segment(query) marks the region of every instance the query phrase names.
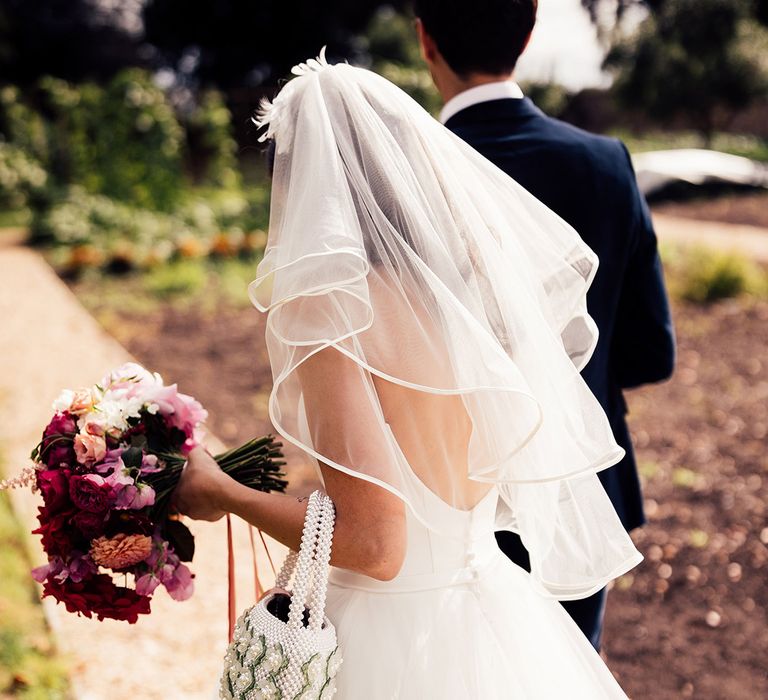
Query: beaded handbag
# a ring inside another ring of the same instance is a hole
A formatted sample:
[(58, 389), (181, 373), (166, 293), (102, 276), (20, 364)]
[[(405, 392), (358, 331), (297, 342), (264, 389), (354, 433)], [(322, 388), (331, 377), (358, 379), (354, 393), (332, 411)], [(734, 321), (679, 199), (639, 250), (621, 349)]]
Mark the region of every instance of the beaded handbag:
[[(237, 621), (232, 640), (227, 649), (219, 696), (223, 700), (328, 700), (336, 691), (335, 677), (342, 662), (334, 627), (324, 614), (335, 513), (331, 498), (316, 490), (309, 499), (299, 553), (290, 552), (276, 579), (275, 589), (243, 613)], [(286, 592), (293, 575), (293, 593)]]

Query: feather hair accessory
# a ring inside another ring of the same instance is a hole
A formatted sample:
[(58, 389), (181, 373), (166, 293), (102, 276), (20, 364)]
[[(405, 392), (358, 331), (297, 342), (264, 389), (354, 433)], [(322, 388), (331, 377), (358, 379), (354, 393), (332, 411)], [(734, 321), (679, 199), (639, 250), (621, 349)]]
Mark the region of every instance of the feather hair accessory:
[[(286, 100), (281, 99), (282, 93), (272, 101), (264, 97), (260, 103), (255, 115), (251, 120), (258, 128), (266, 128), (265, 132), (259, 137), (258, 142), (264, 142), (274, 137), (280, 119), (282, 103)], [(319, 72), (330, 65), (326, 58), (326, 46), (323, 46), (317, 58), (311, 58), (292, 67), (291, 73), (298, 77), (315, 72)]]

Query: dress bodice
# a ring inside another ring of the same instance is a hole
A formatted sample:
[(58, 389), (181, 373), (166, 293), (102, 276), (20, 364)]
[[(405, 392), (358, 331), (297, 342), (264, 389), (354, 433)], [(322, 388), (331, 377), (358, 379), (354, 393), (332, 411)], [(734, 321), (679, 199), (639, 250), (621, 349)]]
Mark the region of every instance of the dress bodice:
[(363, 575), (336, 568), (332, 569), (330, 578), (332, 583), (348, 588), (386, 592), (399, 592), (425, 590), (468, 583), (477, 578), (481, 571), (500, 554), (494, 535), (494, 523), (498, 493), (494, 486), (471, 510), (461, 510), (451, 507), (422, 484), (424, 502), (429, 503), (430, 522), (440, 524), (440, 531), (429, 528), (418, 519), (410, 509), (406, 507), (407, 535), (407, 551), (399, 575), (390, 581), (379, 581)]

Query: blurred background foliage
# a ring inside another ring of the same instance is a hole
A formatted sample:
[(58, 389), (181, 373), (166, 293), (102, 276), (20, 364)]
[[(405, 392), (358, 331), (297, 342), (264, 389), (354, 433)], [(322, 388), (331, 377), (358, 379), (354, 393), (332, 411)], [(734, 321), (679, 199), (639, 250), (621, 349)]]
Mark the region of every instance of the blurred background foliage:
[[(198, 0), (129, 0), (119, 4), (97, 0), (5, 0), (0, 9), (0, 223), (28, 226), (32, 242), (48, 246), (58, 267), (74, 275), (89, 267), (118, 272), (157, 267), (169, 261), (230, 256), (251, 259), (264, 244), (268, 215), (268, 189), (258, 136), (250, 118), (262, 97), (273, 95), (290, 66), (327, 44), (331, 60), (348, 60), (374, 69), (401, 87), (435, 115), (441, 102), (420, 55), (408, 1), (336, 0), (330, 3), (223, 0), (212, 5)], [(603, 40), (612, 86), (571, 91), (556, 83), (525, 83), (522, 88), (546, 112), (584, 128), (621, 136), (633, 151), (706, 146), (768, 162), (768, 14), (764, 0), (582, 0)]]
[(615, 77), (614, 92), (621, 104), (630, 110), (642, 110), (658, 121), (680, 117), (700, 131), (709, 145), (716, 129), (727, 128), (737, 110), (743, 109), (768, 93), (768, 33), (753, 14), (754, 6), (747, 0), (666, 0), (628, 37), (614, 43), (606, 58), (606, 66)]

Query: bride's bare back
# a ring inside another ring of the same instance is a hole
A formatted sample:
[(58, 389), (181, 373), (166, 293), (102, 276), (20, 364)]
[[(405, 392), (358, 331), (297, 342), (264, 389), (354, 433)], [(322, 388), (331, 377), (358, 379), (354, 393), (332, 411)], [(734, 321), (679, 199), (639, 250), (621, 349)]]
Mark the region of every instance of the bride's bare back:
[[(390, 381), (374, 374), (373, 380), (383, 414), (413, 472), (430, 490), (451, 506), (468, 511), (488, 493), (488, 484), (468, 480), (468, 449), (473, 427), (461, 395), (420, 390)], [(377, 274), (370, 274), (369, 285), (375, 317), (374, 329), (378, 358), (386, 373), (405, 378), (412, 377), (432, 388), (456, 386), (456, 379), (450, 366), (448, 350), (433, 319), (429, 318), (421, 301), (414, 295), (396, 291)]]

